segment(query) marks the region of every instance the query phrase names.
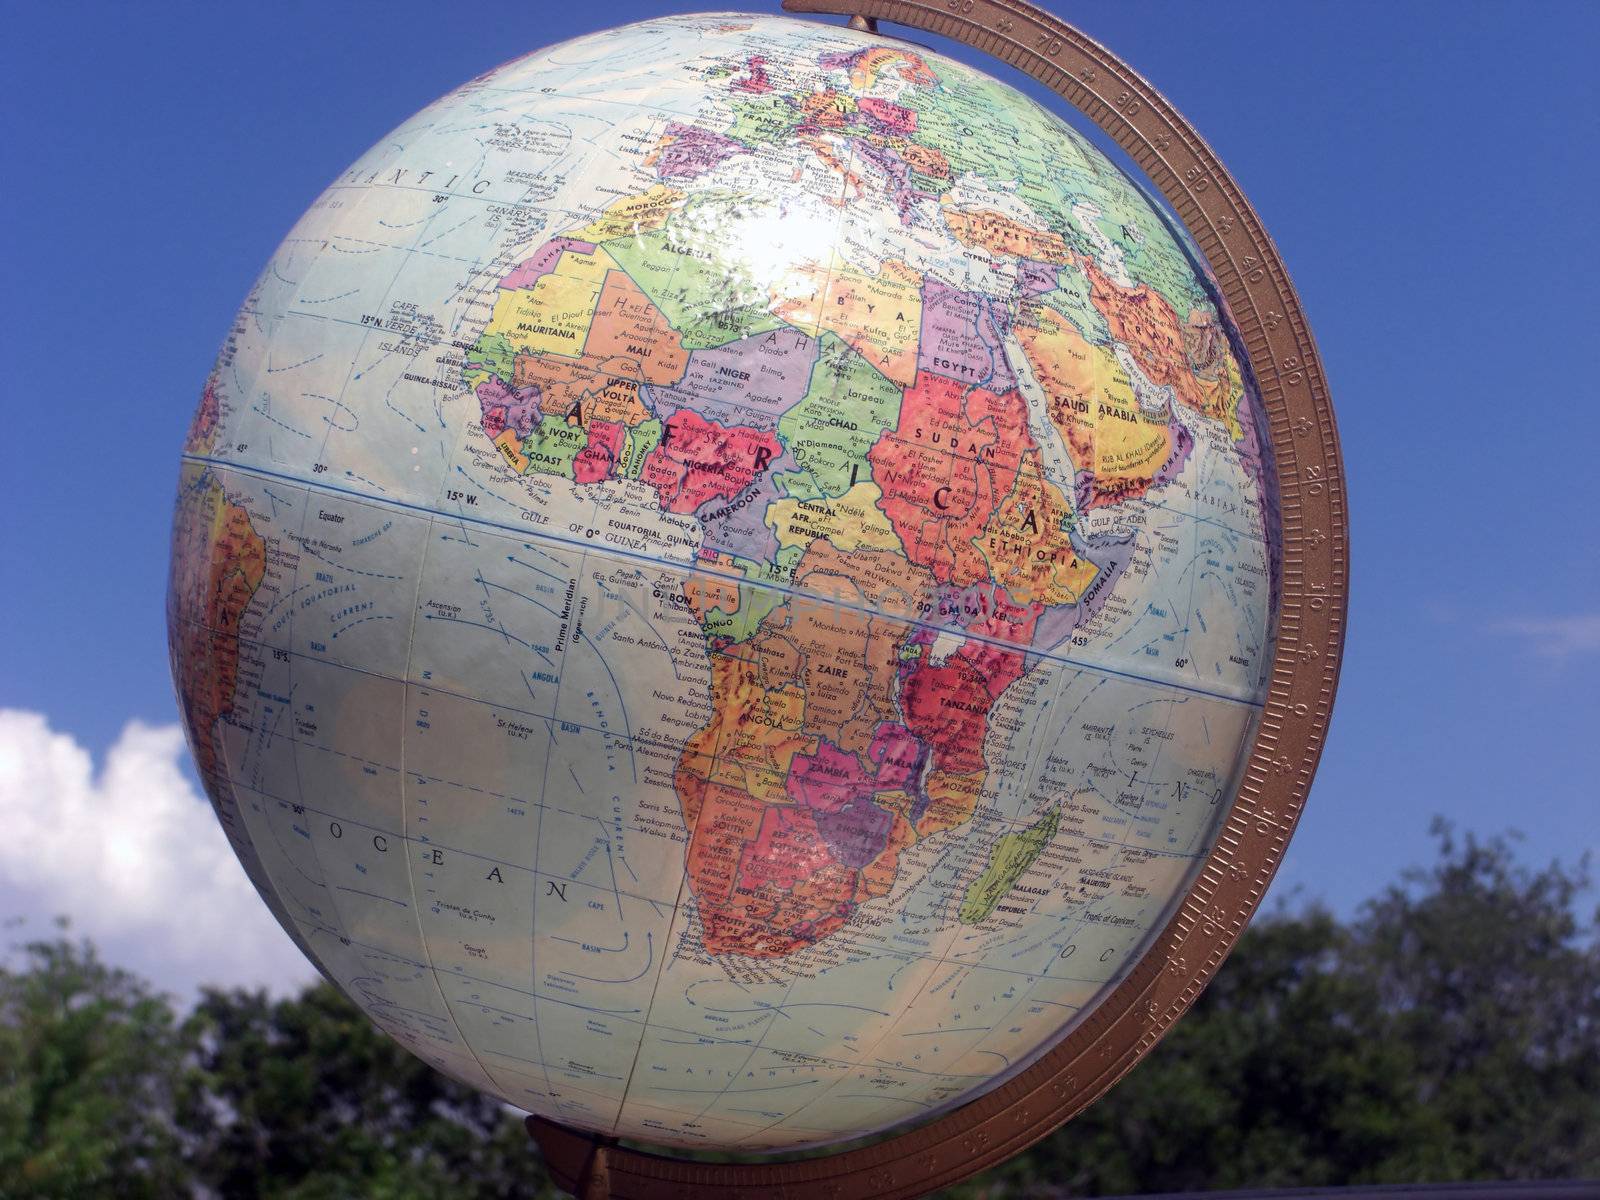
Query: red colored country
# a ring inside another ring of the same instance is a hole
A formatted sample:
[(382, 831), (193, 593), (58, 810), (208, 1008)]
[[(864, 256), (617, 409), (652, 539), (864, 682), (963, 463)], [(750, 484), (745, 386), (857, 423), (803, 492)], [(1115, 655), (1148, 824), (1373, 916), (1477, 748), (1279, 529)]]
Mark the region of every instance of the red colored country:
[(207, 472), (184, 481), (173, 528), (172, 579), (169, 600), (169, 630), (174, 672), (200, 774), (209, 784), (218, 781), (218, 761), (213, 739), (215, 724), (233, 711), (239, 668), (239, 628), (243, 617), (265, 575), (266, 545), (243, 506), (229, 502), (221, 486)]
[(742, 426), (725, 428), (688, 410), (680, 410), (666, 421), (659, 445), (644, 459), (642, 480), (657, 490), (663, 510), (688, 514), (713, 499), (730, 499), (743, 490), (781, 454), (781, 446), (774, 435)]
[(904, 392), (898, 427), (883, 434), (868, 453), (873, 479), (884, 493), (880, 504), (913, 563), (930, 571), (938, 583), (964, 587), (990, 579), (989, 566), (976, 544), (997, 505), (1010, 493), (1023, 455), (1033, 447), (1021, 396), (1014, 389), (1001, 395), (936, 375), (919, 373), (915, 385)]
[(970, 643), (938, 665), (924, 663), (912, 671), (904, 683), (902, 702), (908, 728), (933, 748), (936, 769), (963, 775), (985, 769), (982, 749), (994, 700), (1023, 672), (1024, 654), (981, 643)]
[(579, 483), (594, 483), (608, 478), (622, 450), (626, 433), (623, 424), (595, 419), (589, 426), (589, 440), (574, 460), (574, 480)]
[(810, 811), (804, 808), (782, 808), (768, 805), (765, 809), (757, 837), (746, 845), (739, 870), (739, 884), (758, 895), (767, 888), (790, 894), (829, 868), (836, 865)]
[(757, 94), (772, 92), (773, 88), (766, 70), (766, 59), (758, 55), (749, 57), (746, 64), (746, 74), (734, 80), (731, 86), (733, 90)]

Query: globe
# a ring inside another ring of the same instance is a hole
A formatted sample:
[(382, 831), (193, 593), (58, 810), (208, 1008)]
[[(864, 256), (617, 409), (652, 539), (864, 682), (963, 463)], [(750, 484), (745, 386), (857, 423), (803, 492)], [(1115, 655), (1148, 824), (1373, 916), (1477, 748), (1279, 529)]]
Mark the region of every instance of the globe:
[(1215, 282), (1164, 210), (1083, 135), (1009, 86), (916, 45), (825, 24), (715, 13), (650, 20), (561, 44), (485, 73), (398, 127), (327, 188), (274, 253), (233, 323), (186, 439), (173, 533), (169, 618), (172, 667), (199, 774), (249, 879), (309, 960), (388, 1034), (448, 1075), (565, 1126), (667, 1146), (762, 1152), (828, 1145), (944, 1113), (1021, 1072), (1096, 1010), (1170, 916), (1234, 802), (1265, 696), (1275, 630), (1279, 513), (1262, 405)]

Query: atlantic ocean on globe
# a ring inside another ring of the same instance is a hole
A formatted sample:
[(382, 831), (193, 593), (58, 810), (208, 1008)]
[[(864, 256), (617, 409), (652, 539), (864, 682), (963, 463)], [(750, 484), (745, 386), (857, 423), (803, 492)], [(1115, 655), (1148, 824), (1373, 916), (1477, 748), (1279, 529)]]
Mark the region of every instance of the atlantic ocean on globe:
[(1095, 1009), (1170, 915), (1231, 806), (1264, 697), (1275, 626), (1278, 509), (1261, 405), (1208, 275), (1145, 194), (1062, 120), (996, 80), (907, 43), (793, 19), (725, 14), (656, 19), (571, 41), (498, 67), (408, 120), (330, 185), (285, 239), (243, 305), (205, 389), (183, 456), (168, 607), (173, 668), (202, 782), (260, 896), (319, 969), (395, 1039), (449, 1075), (563, 1125), (660, 1144), (761, 1151), (834, 1143), (943, 1112), (1014, 1076)]

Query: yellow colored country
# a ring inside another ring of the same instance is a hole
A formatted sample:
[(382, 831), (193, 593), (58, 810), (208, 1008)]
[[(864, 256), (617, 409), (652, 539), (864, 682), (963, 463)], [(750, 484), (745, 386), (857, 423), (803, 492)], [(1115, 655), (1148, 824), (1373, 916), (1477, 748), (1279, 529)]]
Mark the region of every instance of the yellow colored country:
[(576, 358), (581, 355), (607, 271), (617, 264), (601, 249), (588, 254), (568, 249), (562, 252), (552, 272), (538, 278), (531, 287), (500, 291), (485, 334), (502, 334), (516, 350), (535, 354), (553, 354)]
[(506, 428), (494, 440), (495, 445), (508, 465), (519, 474), (526, 473), (529, 466), (529, 459), (521, 452), (521, 441), (514, 429)]
[(824, 538), (844, 553), (862, 550), (900, 551), (902, 547), (887, 518), (876, 505), (881, 493), (876, 484), (865, 481), (856, 484), (839, 498), (811, 500), (785, 499), (773, 502), (767, 510), (767, 523), (773, 527), (780, 547), (807, 546), (817, 538)]
[(1148, 418), (1141, 412), (1130, 381), (1111, 349), (1090, 344), (1069, 321), (1049, 308), (1038, 306), (1032, 311), (1033, 320), (1018, 323), (1015, 330), (1034, 374), (1047, 395), (1049, 416), (1063, 435), (1076, 468), (1092, 472), (1101, 486), (1120, 480), (1136, 485), (1147, 484), (1169, 459), (1173, 450), (1171, 430), (1165, 420)]
[(1041, 475), (1036, 451), (1025, 456), (1012, 493), (994, 512), (982, 534), (974, 540), (990, 565), (992, 576), (1018, 604), (1053, 605), (1077, 603), (1100, 569), (1093, 563), (1078, 556), (1063, 525), (1070, 507), (1059, 489)]
[(922, 308), (919, 275), (903, 262), (886, 260), (877, 276), (847, 265), (802, 267), (785, 278), (786, 295), (774, 295), (774, 314), (796, 327), (818, 333), (830, 329), (860, 353), (889, 380), (908, 388), (914, 381)]
[(615, 202), (597, 219), (572, 235), (580, 240), (595, 243), (648, 232), (660, 228), (683, 203), (685, 194), (664, 184), (657, 184), (644, 193), (625, 197)]

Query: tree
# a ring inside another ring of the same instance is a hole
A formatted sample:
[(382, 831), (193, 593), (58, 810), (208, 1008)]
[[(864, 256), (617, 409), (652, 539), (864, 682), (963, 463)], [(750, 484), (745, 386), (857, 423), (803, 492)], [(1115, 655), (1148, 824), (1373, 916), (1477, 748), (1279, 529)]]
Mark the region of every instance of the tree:
[[(1520, 867), (1507, 841), (1460, 838), (1441, 825), (1439, 860), (1384, 890), (1347, 923), (1318, 907), (1282, 908), (1255, 922), (1195, 1007), (1146, 1060), (1094, 1107), (1029, 1152), (950, 1194), (962, 1197), (1045, 1197), (1214, 1188), (1600, 1176), (1600, 946), (1595, 915), (1579, 916), (1587, 882), (1581, 869)], [(248, 991), (208, 991), (180, 1025), (168, 1000), (128, 973), (106, 966), (89, 946), (59, 938), (23, 947), (17, 968), (0, 968), (0, 1198), (219, 1197), (268, 1200), (548, 1197), (556, 1194), (518, 1119), (499, 1104), (441, 1076), (378, 1033), (351, 1003), (324, 983), (284, 1000)]]
[(182, 1046), (170, 1003), (133, 975), (104, 964), (89, 943), (67, 940), (64, 935), (22, 946), (19, 970), (0, 965), (0, 1195), (39, 1197), (165, 1197), (182, 1194), (186, 1178), (181, 1139), (170, 1117), (183, 1068)]
[(438, 1074), (377, 1032), (358, 1009), (325, 983), (290, 999), (272, 1000), (263, 993), (207, 991), (187, 1021), (177, 1023), (170, 1002), (134, 976), (104, 964), (90, 945), (60, 938), (22, 946), (17, 969), (0, 968), (0, 1198), (33, 1200), (210, 1196), (253, 1200), (434, 1200), (557, 1195), (519, 1119), (503, 1106)]
[(1446, 824), (1436, 822), (1442, 857), (1432, 868), (1414, 870), (1367, 905), (1357, 929), (1359, 952), (1351, 966), (1368, 981), (1388, 1017), (1387, 1035), (1410, 1048), (1415, 1083), (1408, 1099), (1431, 1115), (1433, 1137), (1393, 1157), (1391, 1170), (1443, 1179), (1580, 1177), (1600, 1175), (1600, 940), (1596, 914), (1580, 925), (1575, 905), (1588, 884), (1583, 869), (1531, 872), (1516, 864), (1507, 841), (1458, 838)]
[(198, 1180), (218, 1195), (245, 1200), (318, 1200), (357, 1196), (391, 1200), (557, 1196), (520, 1121), (501, 1104), (438, 1073), (377, 1031), (358, 1009), (326, 983), (319, 983), (294, 998), (272, 1001), (264, 993), (206, 991), (187, 1026), (194, 1057), (181, 1119), (196, 1141), (192, 1159)]
[(1460, 839), (1439, 823), (1440, 861), (1388, 888), (1345, 926), (1319, 906), (1267, 914), (1248, 930), (1201, 999), (1149, 1057), (1097, 1104), (1029, 1152), (952, 1193), (970, 1197), (1086, 1195), (1230, 1188), (1531, 1178), (1580, 1178), (1600, 1175), (1600, 950), (1595, 919), (1580, 923), (1575, 904), (1587, 885), (1584, 871), (1553, 865), (1537, 872), (1518, 865), (1506, 840)]

